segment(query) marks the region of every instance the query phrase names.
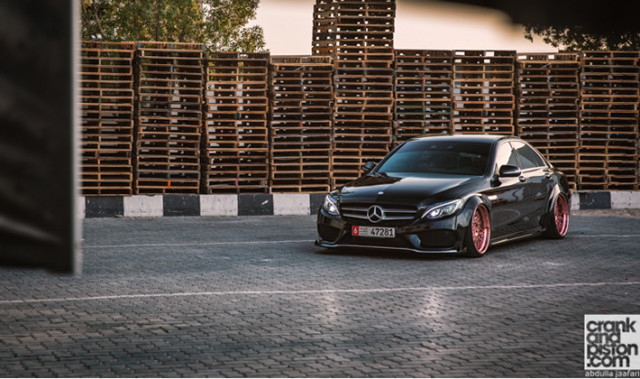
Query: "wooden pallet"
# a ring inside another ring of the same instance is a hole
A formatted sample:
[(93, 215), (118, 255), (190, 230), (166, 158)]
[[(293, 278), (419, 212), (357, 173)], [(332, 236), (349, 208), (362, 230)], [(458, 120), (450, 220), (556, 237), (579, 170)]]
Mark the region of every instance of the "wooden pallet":
[(81, 169), (80, 189), (82, 194), (94, 196), (132, 195), (132, 157), (134, 114), (134, 94), (133, 61), (135, 47), (134, 43), (82, 42), (81, 47), (80, 79), (81, 149), (80, 165)]
[(578, 77), (579, 71), (579, 55), (574, 53), (539, 53), (535, 54), (517, 54), (517, 86), (518, 92), (516, 125), (518, 135), (532, 144), (553, 164), (566, 174), (573, 188), (576, 189), (579, 139), (578, 115), (580, 90)]
[(205, 58), (202, 45), (152, 42), (126, 43), (83, 42), (80, 85), (82, 192), (87, 195), (129, 195), (133, 193), (321, 192), (360, 176), (363, 163), (382, 158), (393, 144), (420, 134), (477, 133), (518, 134), (538, 148), (555, 165), (565, 172), (578, 189), (638, 189), (638, 149), (640, 106), (640, 52), (593, 51), (579, 53), (519, 54), (496, 51), (430, 51), (393, 49), (395, 5), (394, 0), (347, 1), (316, 0), (314, 23), (314, 54), (328, 54), (332, 57), (272, 57), (273, 74), (269, 76), (269, 54), (216, 53)]
[(268, 88), (269, 54), (259, 53), (246, 54), (242, 53), (221, 53), (217, 52), (208, 54), (206, 65), (206, 97), (203, 169), (203, 193), (223, 193), (268, 192), (268, 160), (269, 146), (268, 123)]
[(199, 193), (201, 171), (200, 166), (200, 144), (202, 133), (202, 111), (201, 107), (203, 82), (203, 46), (198, 44), (152, 42), (138, 42), (137, 47), (137, 93), (138, 97), (135, 171), (135, 194), (195, 194)]
[(393, 63), (394, 59), (393, 41), (395, 10), (395, 0), (349, 1), (339, 1), (317, 0), (314, 10), (313, 44), (312, 49), (313, 55), (330, 55), (334, 57), (333, 126), (333, 137), (331, 162), (332, 172), (332, 187), (338, 186), (361, 175), (361, 166), (368, 160), (378, 160), (388, 153), (393, 137), (394, 77)]
[[(336, 56), (336, 65), (348, 65), (359, 60), (382, 63), (393, 61), (393, 42), (395, 10), (395, 0), (347, 1), (331, 1), (317, 0), (314, 9), (312, 55), (329, 55)], [(354, 52), (353, 48), (361, 48), (366, 50)]]
[(428, 134), (449, 134), (453, 132), (451, 123), (452, 113), (452, 51), (444, 50), (396, 50), (395, 54), (394, 71), (395, 75), (394, 124), (394, 140), (396, 144), (417, 136)]
[(455, 133), (480, 134), (495, 134), (510, 135), (515, 133), (513, 122), (515, 105), (514, 78), (515, 51), (453, 51), (453, 125)]
[(272, 192), (324, 192), (330, 189), (332, 120), (333, 102), (332, 89), (333, 62), (331, 57), (308, 56), (294, 57), (284, 57), (276, 56), (271, 58), (271, 85), (270, 102), (271, 106), (270, 171), (269, 185)]
[(579, 180), (579, 189), (618, 189), (637, 190), (639, 185), (637, 164), (638, 158), (638, 140), (639, 136), (638, 111), (640, 80), (640, 52), (592, 51), (585, 51), (580, 54), (580, 72), (581, 96), (579, 116), (580, 120), (580, 141), (578, 166)]

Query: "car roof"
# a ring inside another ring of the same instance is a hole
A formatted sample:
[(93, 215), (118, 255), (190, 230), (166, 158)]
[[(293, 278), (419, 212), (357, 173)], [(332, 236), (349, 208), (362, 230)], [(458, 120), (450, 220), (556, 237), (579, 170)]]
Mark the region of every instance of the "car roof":
[(425, 136), (416, 137), (411, 139), (410, 141), (433, 140), (451, 141), (470, 142), (477, 142), (492, 143), (504, 139), (513, 138), (517, 139), (517, 137), (505, 135), (498, 135), (476, 134), (458, 134), (454, 135), (447, 135)]

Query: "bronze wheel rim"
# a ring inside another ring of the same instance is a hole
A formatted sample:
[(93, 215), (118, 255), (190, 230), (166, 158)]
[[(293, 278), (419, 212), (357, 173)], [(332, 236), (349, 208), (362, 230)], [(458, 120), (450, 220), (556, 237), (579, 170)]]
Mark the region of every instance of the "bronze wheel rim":
[(562, 236), (566, 235), (568, 229), (569, 221), (569, 217), (567, 199), (563, 194), (559, 194), (556, 199), (554, 210), (554, 218), (556, 229), (559, 235)]
[(484, 254), (488, 248), (490, 236), (490, 226), (489, 215), (486, 207), (481, 205), (476, 208), (472, 217), (471, 230), (473, 243), (476, 250), (479, 254)]

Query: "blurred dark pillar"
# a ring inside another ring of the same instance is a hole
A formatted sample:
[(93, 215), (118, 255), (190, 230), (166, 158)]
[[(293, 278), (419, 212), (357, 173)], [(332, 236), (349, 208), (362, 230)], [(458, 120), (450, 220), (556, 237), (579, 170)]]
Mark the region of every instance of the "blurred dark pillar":
[(75, 216), (76, 186), (75, 153), (76, 149), (74, 88), (75, 38), (77, 14), (75, 0), (22, 0), (18, 1), (0, 1), (0, 264), (42, 267), (65, 273), (78, 273), (80, 269), (80, 252), (76, 242), (77, 237)]

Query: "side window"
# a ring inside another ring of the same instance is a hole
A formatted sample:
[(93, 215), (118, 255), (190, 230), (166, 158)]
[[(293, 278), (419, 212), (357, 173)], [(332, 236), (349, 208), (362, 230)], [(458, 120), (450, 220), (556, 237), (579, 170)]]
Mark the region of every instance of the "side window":
[(496, 157), (496, 170), (498, 170), (501, 166), (506, 165), (511, 165), (517, 167), (519, 166), (515, 153), (512, 149), (510, 143), (502, 143), (498, 149)]
[(544, 162), (540, 156), (529, 146), (521, 142), (512, 142), (513, 147), (517, 151), (522, 167), (520, 167), (524, 170), (531, 168), (546, 166)]

